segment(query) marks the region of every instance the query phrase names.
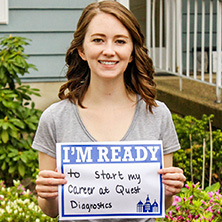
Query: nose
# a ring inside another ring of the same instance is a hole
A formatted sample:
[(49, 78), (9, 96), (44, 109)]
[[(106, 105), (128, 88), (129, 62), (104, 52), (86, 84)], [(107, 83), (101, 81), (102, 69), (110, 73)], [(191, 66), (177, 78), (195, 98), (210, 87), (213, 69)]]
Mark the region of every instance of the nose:
[(105, 46), (104, 44), (103, 55), (106, 56), (111, 57), (115, 55), (115, 50), (113, 45), (112, 42), (106, 42)]

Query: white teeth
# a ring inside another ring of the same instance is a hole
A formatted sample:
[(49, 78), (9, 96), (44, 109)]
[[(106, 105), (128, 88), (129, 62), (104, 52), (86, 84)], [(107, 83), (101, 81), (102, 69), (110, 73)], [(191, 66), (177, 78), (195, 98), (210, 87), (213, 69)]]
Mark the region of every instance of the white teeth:
[(101, 64), (108, 65), (112, 65), (116, 64), (116, 62), (110, 61), (100, 61)]

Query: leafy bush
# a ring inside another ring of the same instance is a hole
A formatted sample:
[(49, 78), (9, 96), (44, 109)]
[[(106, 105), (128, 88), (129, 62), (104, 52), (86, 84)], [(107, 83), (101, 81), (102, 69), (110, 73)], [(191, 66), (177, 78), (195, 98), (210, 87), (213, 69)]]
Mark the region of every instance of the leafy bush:
[(35, 109), (35, 104), (31, 100), (31, 95), (35, 95), (39, 96), (38, 89), (33, 89), (28, 85), (21, 85), (20, 76), (28, 73), (30, 68), (36, 69), (34, 65), (27, 63), (26, 59), (28, 58), (26, 54), (24, 54), (24, 46), (28, 44), (28, 40), (21, 37), (14, 37), (11, 36), (7, 37), (0, 38), (0, 115), (0, 169), (1, 167), (0, 178), (4, 180), (8, 183), (12, 183), (12, 178), (16, 178), (21, 179), (27, 177), (32, 177), (38, 167), (37, 152), (30, 148), (37, 125), (42, 111)]
[(27, 190), (21, 185), (20, 181), (14, 181), (13, 180), (14, 186), (6, 188), (3, 181), (0, 181), (0, 222), (10, 221), (17, 222), (31, 222), (29, 221), (44, 222), (57, 221), (57, 219), (53, 219), (43, 214), (39, 206), (38, 205), (36, 196), (28, 190)]
[(219, 192), (220, 183), (217, 183), (209, 187), (204, 190), (200, 189), (199, 183), (195, 184), (189, 182), (184, 186), (187, 188), (183, 188), (181, 192), (178, 196), (175, 196), (173, 205), (168, 209), (166, 215), (164, 219), (159, 219), (156, 221), (181, 221), (179, 222), (194, 221), (222, 221), (222, 196)]
[[(210, 134), (209, 125), (213, 118), (213, 115), (209, 116), (203, 115), (202, 119), (198, 120), (191, 116), (187, 116), (182, 118), (177, 115), (173, 115), (173, 118), (178, 136), (181, 145), (181, 149), (174, 154), (174, 165), (179, 167), (183, 169), (188, 181), (192, 181), (192, 177), (194, 183), (202, 181), (203, 161), (203, 140), (205, 139), (206, 143), (205, 162), (205, 171), (204, 169), (205, 177), (205, 184), (209, 184), (210, 170)], [(222, 152), (222, 133), (220, 129), (212, 130), (213, 157), (212, 176), (212, 183), (220, 182), (222, 188), (222, 180), (221, 182), (222, 174), (222, 164), (221, 160)], [(192, 161), (191, 158), (191, 145), (192, 147)], [(191, 160), (192, 162), (192, 169), (191, 171)]]

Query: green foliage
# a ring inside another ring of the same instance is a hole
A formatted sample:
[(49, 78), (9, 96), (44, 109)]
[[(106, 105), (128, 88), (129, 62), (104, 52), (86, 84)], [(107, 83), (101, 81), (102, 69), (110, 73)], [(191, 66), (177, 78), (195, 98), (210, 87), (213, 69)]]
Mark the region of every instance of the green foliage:
[(1, 48), (0, 55), (1, 60), (0, 71), (0, 81), (1, 79), (0, 86), (5, 87), (8, 83), (9, 87), (9, 88), (13, 89), (15, 88), (15, 84), (14, 80), (16, 80), (18, 84), (22, 84), (18, 75), (23, 75), (27, 73), (29, 73), (29, 69), (31, 68), (36, 69), (35, 65), (29, 64), (28, 64), (26, 60), (28, 57), (24, 52), (24, 46), (29, 44), (27, 39), (26, 39), (22, 37), (13, 37), (10, 35), (11, 36), (7, 37), (0, 38), (1, 42), (0, 43)]
[(21, 185), (20, 181), (17, 181), (13, 180), (14, 185), (11, 187), (6, 188), (3, 181), (0, 181), (0, 222), (10, 221), (17, 222), (28, 222), (32, 221), (41, 222), (50, 222), (57, 221), (57, 219), (53, 219), (43, 214), (38, 204), (36, 196), (28, 190), (25, 189), (23, 185)]
[(188, 221), (198, 221), (196, 222), (205, 221), (222, 221), (222, 196), (219, 192), (220, 185), (219, 182), (215, 184), (210, 187), (208, 187), (204, 190), (200, 189), (199, 183), (195, 184), (188, 182), (179, 194), (175, 196), (173, 205), (167, 210), (166, 215), (164, 219), (157, 219), (157, 221), (179, 221), (183, 222)]
[(31, 145), (37, 126), (41, 112), (40, 110), (35, 109), (35, 105), (31, 98), (31, 95), (39, 96), (38, 89), (33, 89), (28, 85), (21, 85), (20, 76), (28, 73), (29, 69), (32, 68), (36, 69), (34, 65), (27, 63), (28, 56), (24, 53), (24, 48), (23, 46), (28, 44), (27, 39), (20, 37), (16, 37), (9, 36), (0, 39), (0, 147), (1, 145), (0, 154), (0, 178), (10, 183), (14, 177), (20, 179), (27, 177), (32, 177), (36, 172), (38, 164), (37, 152), (32, 149)]
[[(191, 171), (190, 169), (191, 143), (193, 148), (193, 158), (192, 156), (193, 174), (194, 182), (202, 181), (203, 159), (203, 138), (206, 142), (205, 163), (205, 185), (209, 184), (210, 158), (210, 142), (209, 121), (212, 121), (213, 115), (208, 116), (203, 114), (202, 120), (198, 120), (191, 116), (187, 116), (182, 118), (177, 115), (173, 115), (173, 118), (178, 136), (181, 145), (181, 149), (174, 154), (174, 166), (177, 166), (183, 169), (187, 180), (191, 181)], [(222, 174), (222, 164), (221, 160), (222, 152), (222, 133), (220, 129), (212, 130), (213, 154), (213, 167), (212, 169), (213, 173), (213, 177), (212, 179), (213, 183), (220, 182), (222, 188), (222, 180), (221, 182)]]

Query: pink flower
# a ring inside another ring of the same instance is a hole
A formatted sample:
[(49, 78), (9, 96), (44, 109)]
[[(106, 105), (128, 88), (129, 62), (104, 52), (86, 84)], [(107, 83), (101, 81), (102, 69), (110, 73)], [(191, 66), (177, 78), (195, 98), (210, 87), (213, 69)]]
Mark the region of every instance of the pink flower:
[(208, 204), (206, 202), (202, 200), (202, 202), (205, 206), (206, 205)]
[(2, 181), (0, 185), (2, 187), (4, 187), (4, 181)]
[(212, 216), (209, 220), (210, 222), (213, 221), (214, 215), (212, 215)]
[(187, 189), (190, 189), (188, 185), (186, 183), (185, 186)]
[(169, 218), (166, 219), (171, 219), (172, 220), (173, 219), (172, 215), (172, 211), (170, 211), (168, 212)]
[(219, 200), (219, 197), (218, 196), (214, 197), (218, 200)]
[(177, 206), (176, 209), (177, 212), (179, 212), (181, 206)]
[(200, 216), (200, 214), (199, 214), (195, 216), (194, 219), (198, 219)]
[(209, 202), (209, 204), (213, 203), (214, 206), (215, 204), (215, 203), (212, 197)]
[(177, 196), (175, 196), (174, 199), (174, 201), (172, 205), (174, 206), (177, 205), (178, 202), (181, 202), (181, 198)]
[(190, 214), (189, 213), (188, 217), (191, 221), (192, 219), (192, 215)]
[(208, 193), (209, 197), (211, 197), (211, 199), (214, 195), (214, 193), (212, 191)]
[(208, 211), (212, 213), (214, 212), (212, 208), (214, 207), (212, 206), (211, 206), (207, 208), (207, 212)]

